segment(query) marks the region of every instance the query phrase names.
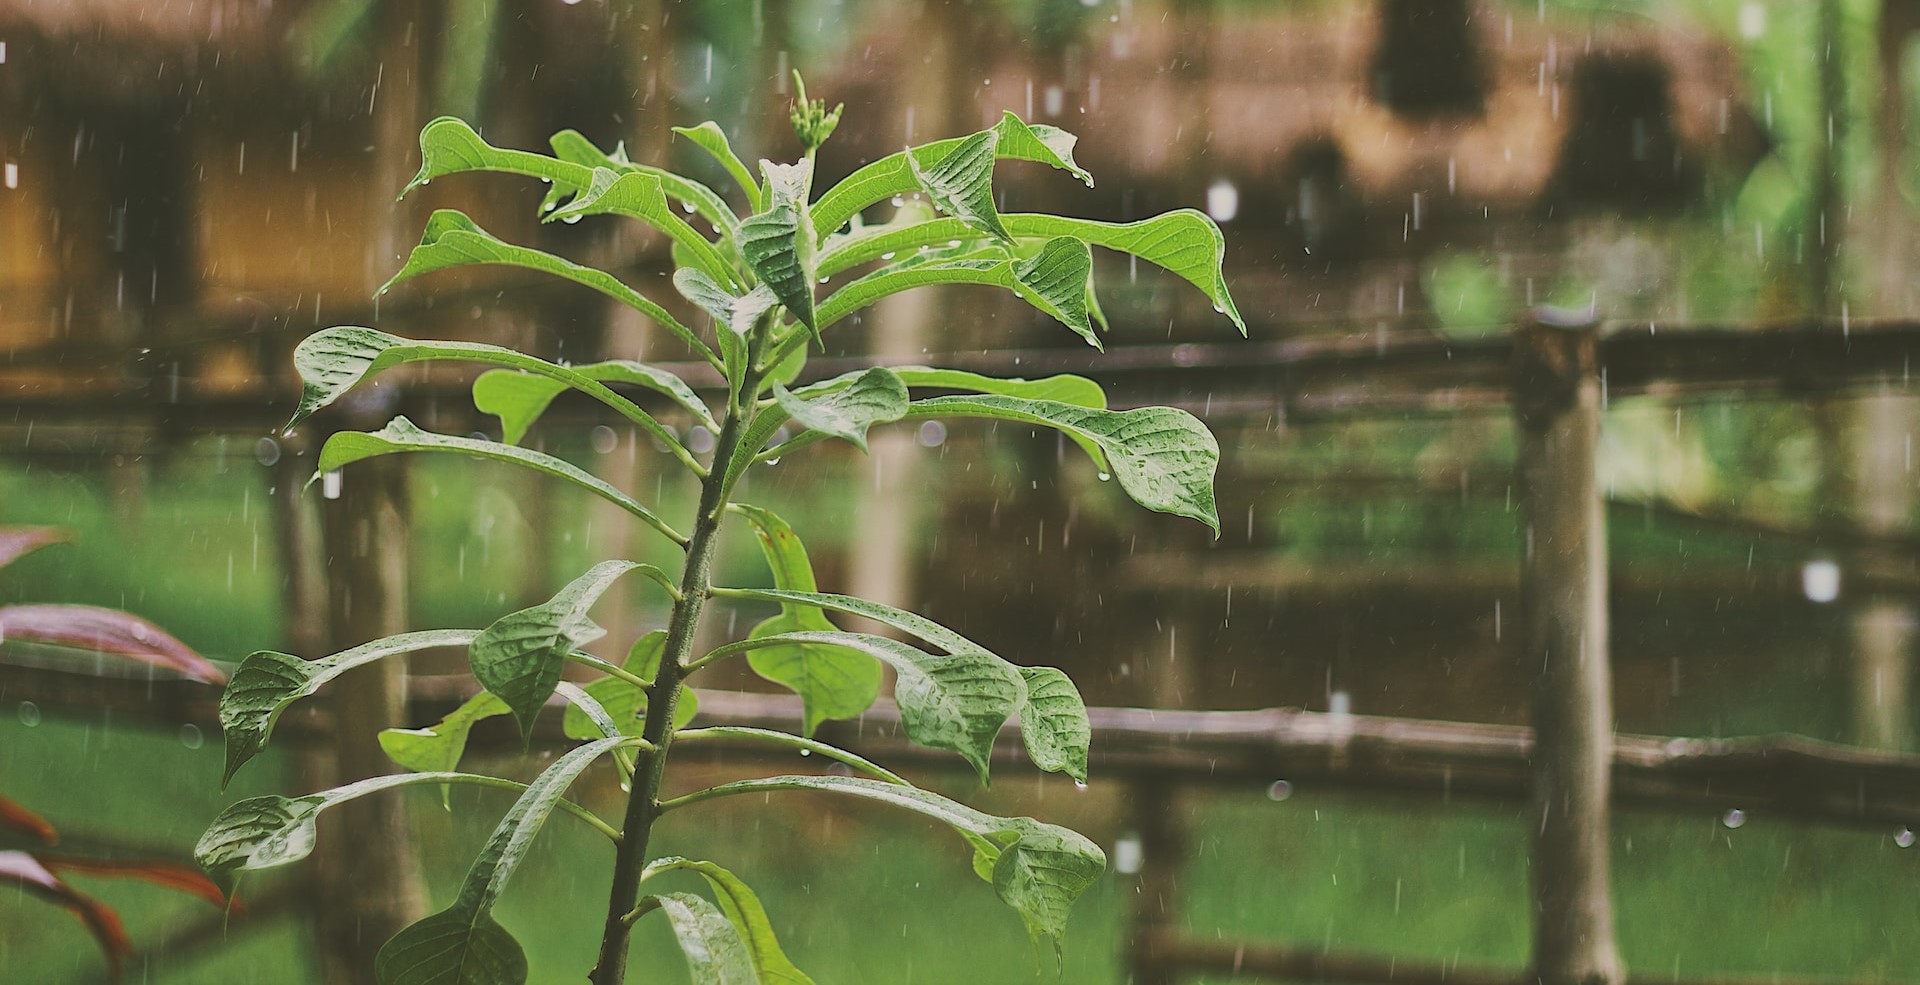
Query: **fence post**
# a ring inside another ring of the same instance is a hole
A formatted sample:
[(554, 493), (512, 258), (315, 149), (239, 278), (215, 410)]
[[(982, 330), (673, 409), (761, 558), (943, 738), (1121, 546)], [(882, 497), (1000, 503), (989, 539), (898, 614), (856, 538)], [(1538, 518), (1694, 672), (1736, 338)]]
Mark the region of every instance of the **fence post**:
[(1576, 320), (1538, 311), (1516, 332), (1514, 354), (1516, 475), (1523, 515), (1521, 666), (1532, 675), (1533, 774), (1531, 875), (1534, 911), (1532, 979), (1544, 985), (1613, 985), (1624, 978), (1614, 939), (1609, 881), (1609, 797), (1613, 726), (1607, 616), (1607, 565), (1603, 506), (1596, 471), (1601, 405), (1597, 331), (1590, 316)]

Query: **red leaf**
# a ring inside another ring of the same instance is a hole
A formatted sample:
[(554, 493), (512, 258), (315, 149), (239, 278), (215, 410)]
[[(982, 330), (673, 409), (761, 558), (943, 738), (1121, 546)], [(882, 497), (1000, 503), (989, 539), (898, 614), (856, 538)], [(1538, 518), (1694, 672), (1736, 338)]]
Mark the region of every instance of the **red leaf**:
[(0, 880), (15, 882), (31, 893), (67, 909), (80, 919), (95, 939), (108, 961), (111, 981), (119, 982), (123, 960), (134, 952), (118, 915), (104, 904), (79, 892), (62, 881), (32, 856), (22, 852), (0, 851)]
[[(152, 861), (136, 861), (124, 862), (37, 853), (38, 860), (53, 873), (78, 873), (97, 877), (138, 879), (198, 897), (218, 906), (227, 906), (227, 899), (220, 889), (197, 868), (175, 863)], [(236, 901), (232, 908), (237, 914), (245, 911)]]
[(58, 842), (58, 834), (51, 824), (33, 812), (15, 802), (0, 796), (0, 828), (6, 828), (37, 838), (49, 846)]
[(22, 556), (42, 547), (68, 540), (69, 536), (66, 531), (51, 527), (0, 527), (0, 568)]
[(55, 644), (123, 656), (174, 670), (190, 678), (211, 683), (225, 683), (225, 674), (193, 650), (147, 620), (120, 611), (90, 606), (58, 604), (34, 604), (0, 608), (0, 641), (18, 639)]

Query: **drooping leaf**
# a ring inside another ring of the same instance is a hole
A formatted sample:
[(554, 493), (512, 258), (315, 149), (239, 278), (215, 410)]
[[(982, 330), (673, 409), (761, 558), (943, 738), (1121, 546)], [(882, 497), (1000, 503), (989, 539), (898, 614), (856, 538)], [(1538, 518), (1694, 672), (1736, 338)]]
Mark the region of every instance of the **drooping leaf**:
[(535, 778), (503, 817), (470, 868), (456, 900), (451, 906), (404, 929), (382, 947), (376, 959), (376, 977), (381, 985), (523, 985), (528, 974), (525, 959), (513, 937), (492, 919), (491, 910), (568, 786), (599, 756), (633, 740), (618, 737), (598, 739), (567, 752)]
[(728, 589), (728, 593), (737, 597), (812, 607), (867, 618), (890, 626), (924, 641), (947, 653), (967, 651), (991, 652), (956, 632), (917, 614), (868, 600), (846, 595), (776, 589)]
[[(803, 701), (803, 734), (811, 737), (823, 720), (855, 717), (864, 712), (878, 696), (883, 677), (880, 664), (869, 655), (845, 647), (805, 643), (755, 648), (748, 653), (749, 664), (757, 675), (793, 690)], [(817, 585), (805, 547), (790, 525), (771, 511), (745, 504), (733, 504), (730, 508), (751, 522), (777, 588), (803, 592), (816, 592)], [(780, 613), (755, 626), (748, 637), (754, 639), (798, 632), (832, 632), (838, 630), (816, 607), (783, 603)]]
[(964, 139), (933, 163), (924, 166), (910, 153), (905, 159), (916, 181), (938, 210), (1002, 241), (1011, 242), (1011, 237), (1000, 221), (993, 200), (992, 176), (998, 133), (987, 129)]
[(708, 121), (693, 127), (673, 127), (672, 132), (686, 138), (714, 158), (728, 173), (745, 193), (750, 209), (757, 210), (763, 206), (761, 190), (748, 169), (731, 148), (730, 142), (724, 131), (716, 122)]
[(767, 189), (767, 209), (741, 222), (736, 240), (742, 259), (759, 280), (767, 286), (794, 317), (817, 333), (813, 288), (813, 264), (815, 243), (807, 198), (811, 177), (811, 161), (805, 159), (795, 165), (783, 165), (762, 161), (761, 166)]
[(149, 621), (122, 611), (90, 606), (66, 604), (31, 604), (0, 607), (0, 641), (41, 643), (118, 656), (169, 669), (191, 679), (209, 683), (225, 683), (226, 675), (194, 650)]
[(753, 968), (763, 985), (813, 985), (812, 979), (795, 967), (780, 946), (770, 921), (757, 895), (741, 880), (728, 870), (712, 862), (667, 856), (649, 863), (642, 875), (643, 882), (665, 872), (683, 870), (696, 872), (704, 878), (715, 893), (718, 906), (740, 935), (749, 952)]
[(1034, 380), (991, 377), (964, 371), (916, 366), (888, 367), (910, 388), (934, 388), (1056, 401), (1077, 406), (1104, 409), (1107, 405), (1105, 391), (1093, 380), (1076, 375), (1062, 374)]
[(307, 337), (295, 348), (294, 363), (303, 380), (303, 394), (287, 429), (334, 401), (362, 380), (390, 368), (410, 362), (437, 359), (473, 361), (515, 369), (552, 379), (589, 395), (677, 449), (673, 436), (637, 406), (594, 377), (502, 347), (476, 343), (407, 340), (368, 328), (345, 326), (327, 329)]
[[(504, 702), (490, 692), (482, 691), (469, 699), (434, 725), (419, 729), (387, 728), (377, 735), (383, 751), (396, 764), (415, 772), (450, 772), (457, 769), (473, 726), (481, 720), (511, 712)], [(450, 786), (444, 784), (440, 787), (443, 806), (450, 810)]]
[(471, 914), (450, 909), (431, 915), (405, 928), (381, 948), (376, 960), (376, 979), (379, 985), (522, 985), (529, 979), (528, 961), (518, 941), (487, 912)]
[(513, 713), (524, 737), (530, 735), (535, 720), (560, 679), (567, 655), (604, 635), (605, 631), (588, 617), (588, 611), (619, 577), (640, 566), (629, 561), (607, 561), (597, 564), (563, 588), (549, 601), (502, 617), (475, 638), (468, 649), (473, 674), (487, 690), (501, 699)]
[(479, 264), (508, 265), (539, 271), (578, 283), (625, 304), (662, 326), (697, 352), (710, 352), (694, 333), (660, 305), (636, 291), (610, 274), (534, 249), (507, 243), (493, 236), (460, 211), (442, 209), (431, 214), (419, 245), (413, 249), (404, 265), (379, 291), (384, 294), (396, 283), (426, 273), (461, 266)]
[(688, 796), (691, 800), (788, 790), (825, 792), (853, 796), (906, 809), (949, 825), (962, 835), (976, 853), (974, 870), (992, 884), (1000, 899), (1017, 910), (1034, 940), (1051, 942), (1057, 954), (1072, 903), (1097, 881), (1105, 866), (1105, 854), (1089, 840), (1068, 829), (1027, 818), (1002, 818), (988, 815), (931, 792), (872, 779), (830, 776), (779, 776), (735, 781)]
[(808, 429), (849, 441), (864, 452), (867, 448), (866, 432), (871, 425), (897, 420), (907, 412), (908, 391), (898, 376), (888, 369), (876, 367), (863, 372), (846, 386), (812, 399), (796, 395), (776, 383), (774, 391), (779, 406), (796, 423)]
[(934, 654), (896, 640), (872, 635), (836, 631), (787, 633), (747, 641), (742, 647), (766, 642), (839, 647), (859, 651), (894, 668), (896, 672), (895, 696), (907, 736), (919, 746), (956, 752), (975, 768), (983, 783), (988, 780), (989, 759), (998, 732), (1025, 696), (1025, 684), (1015, 668), (985, 650), (964, 650), (950, 654)]
[[(568, 388), (567, 384), (553, 378), (512, 370), (488, 370), (474, 380), (473, 393), (476, 408), (502, 420), (503, 440), (510, 444), (518, 444), (555, 397)], [(663, 369), (632, 361), (610, 361), (572, 367), (580, 376), (603, 383), (616, 383), (640, 386), (665, 396), (693, 415), (697, 422), (716, 432), (720, 428), (708, 408), (680, 378)]]
[(1049, 240), (1035, 256), (1024, 259), (1007, 255), (994, 256), (985, 253), (961, 259), (895, 264), (858, 278), (832, 293), (819, 307), (819, 324), (823, 328), (892, 294), (919, 287), (941, 284), (970, 284), (1002, 287), (1077, 333), (1098, 349), (1101, 345), (1088, 320), (1084, 285), (1091, 263), (1086, 243), (1064, 236)]
[(27, 554), (46, 546), (67, 541), (70, 535), (58, 527), (0, 527), (0, 568)]
[(601, 167), (595, 169), (588, 187), (577, 194), (570, 202), (548, 214), (547, 220), (575, 221), (585, 216), (612, 214), (640, 220), (668, 236), (698, 268), (717, 278), (731, 280), (733, 271), (721, 257), (711, 242), (686, 223), (668, 201), (661, 180), (656, 175), (632, 170), (621, 172)]
[[(862, 167), (821, 196), (812, 209), (821, 236), (832, 233), (870, 205), (918, 189), (909, 159), (924, 167), (943, 158), (969, 137), (940, 140), (889, 156)], [(998, 157), (1033, 161), (1069, 171), (1091, 187), (1092, 178), (1072, 161), (1072, 150), (1078, 138), (1064, 130), (1044, 125), (1027, 125), (1008, 112), (992, 131), (996, 136), (994, 151)]]
[(79, 891), (59, 878), (32, 855), (18, 851), (0, 851), (0, 886), (11, 886), (66, 909), (78, 918), (93, 937), (108, 962), (108, 980), (116, 983), (121, 980), (123, 961), (134, 953), (132, 945), (116, 912), (105, 904)]
[(1001, 216), (1011, 232), (1018, 237), (1073, 237), (1098, 246), (1131, 254), (1174, 273), (1200, 289), (1219, 312), (1228, 316), (1244, 337), (1248, 329), (1227, 288), (1222, 271), (1224, 259), (1224, 237), (1215, 222), (1204, 213), (1188, 208), (1129, 223), (1113, 223), (1043, 214), (1008, 214)]
[(668, 920), (685, 958), (693, 985), (761, 985), (755, 969), (752, 951), (738, 929), (715, 905), (701, 897), (680, 893), (655, 896), (652, 901)]
[(682, 546), (688, 539), (668, 525), (651, 510), (603, 480), (556, 457), (504, 443), (424, 431), (402, 415), (377, 432), (337, 432), (330, 436), (322, 449), (317, 468), (319, 475), (363, 460), (389, 454), (424, 452), (446, 452), (522, 466), (562, 479), (590, 491), (630, 513)]
[(1088, 754), (1091, 735), (1091, 726), (1085, 705), (1077, 689), (1065, 673), (1050, 667), (1022, 667), (1018, 669), (1025, 682), (1025, 698), (1019, 709), (1023, 742), (1032, 761), (1043, 770), (1063, 773), (1084, 784), (1088, 776)]
[(468, 645), (479, 633), (474, 630), (437, 630), (402, 634), (368, 643), (312, 662), (289, 654), (262, 650), (249, 655), (236, 670), (221, 699), (219, 715), (226, 744), (226, 763), (222, 779), (222, 786), (265, 745), (280, 714), (297, 699), (313, 694), (322, 686), (351, 669), (386, 657), (437, 647)]
[(214, 820), (195, 846), (194, 859), (225, 892), (231, 893), (239, 873), (272, 868), (300, 861), (310, 855), (316, 842), (316, 818), (327, 809), (357, 798), (400, 786), (459, 778), (461, 774), (423, 773), (374, 777), (296, 798), (268, 795), (245, 799), (228, 806)]
[(1148, 509), (1199, 520), (1220, 533), (1212, 485), (1219, 458), (1218, 443), (1204, 425), (1184, 411), (1166, 407), (1150, 407), (1118, 412), (1006, 396), (984, 395), (938, 397), (915, 402), (907, 415), (911, 419), (948, 416), (982, 417), (1055, 428), (1097, 446), (1128, 497)]

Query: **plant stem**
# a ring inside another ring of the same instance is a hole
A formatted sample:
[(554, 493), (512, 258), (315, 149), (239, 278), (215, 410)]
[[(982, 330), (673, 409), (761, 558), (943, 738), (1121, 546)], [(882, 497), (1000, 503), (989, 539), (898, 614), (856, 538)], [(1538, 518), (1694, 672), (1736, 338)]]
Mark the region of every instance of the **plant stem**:
[[(643, 737), (651, 745), (636, 758), (634, 779), (618, 848), (600, 955), (589, 979), (592, 985), (623, 985), (631, 920), (646, 859), (651, 827), (660, 814), (658, 796), (673, 732), (674, 712), (681, 694), (686, 664), (709, 589), (711, 564), (729, 493), (728, 467), (747, 427), (749, 412), (736, 398), (718, 437), (711, 470), (703, 479), (699, 509), (688, 545), (680, 592), (671, 615), (661, 663), (650, 692)], [(748, 387), (757, 386), (757, 375), (749, 372), (745, 382)]]

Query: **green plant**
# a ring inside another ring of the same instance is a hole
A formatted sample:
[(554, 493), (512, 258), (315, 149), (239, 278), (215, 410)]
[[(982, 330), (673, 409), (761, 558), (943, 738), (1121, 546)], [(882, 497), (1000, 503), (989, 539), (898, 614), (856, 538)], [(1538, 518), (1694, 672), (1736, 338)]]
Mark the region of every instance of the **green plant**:
[[(622, 300), (669, 331), (725, 379), (725, 406), (711, 410), (686, 382), (655, 367), (622, 361), (567, 367), (487, 344), (410, 341), (358, 326), (327, 329), (302, 342), (294, 357), (306, 385), (293, 424), (378, 372), (416, 360), (462, 360), (493, 365), (473, 383), (475, 406), (501, 419), (504, 442), (430, 433), (399, 417), (378, 432), (333, 434), (318, 458), (321, 473), (390, 453), (445, 452), (519, 465), (586, 488), (622, 507), (685, 553), (682, 572), (617, 559), (599, 563), (544, 604), (505, 616), (484, 630), (409, 632), (311, 662), (276, 652), (253, 653), (237, 670), (222, 703), (228, 778), (264, 745), (281, 710), (353, 667), (433, 646), (465, 646), (482, 692), (434, 727), (383, 733), (389, 756), (413, 771), (295, 798), (268, 796), (232, 804), (201, 839), (196, 856), (219, 881), (305, 857), (318, 813), (346, 800), (403, 785), (469, 783), (523, 790), (473, 865), (455, 902), (388, 941), (376, 963), (381, 983), (519, 983), (528, 976), (524, 954), (490, 911), (537, 830), (557, 808), (600, 830), (615, 846), (611, 892), (595, 984), (622, 982), (630, 926), (653, 909), (665, 913), (699, 982), (809, 982), (785, 957), (755, 896), (738, 877), (711, 861), (648, 857), (649, 832), (661, 817), (722, 796), (813, 790), (893, 805), (949, 824), (973, 850), (974, 869), (1023, 919), (1034, 941), (1059, 943), (1072, 903), (1104, 870), (1102, 851), (1077, 833), (1028, 818), (996, 818), (916, 787), (880, 766), (811, 738), (820, 721), (858, 716), (878, 697), (884, 666), (893, 668), (904, 732), (918, 744), (959, 754), (985, 779), (994, 738), (1016, 711), (1027, 752), (1039, 767), (1085, 781), (1090, 724), (1076, 688), (1058, 669), (1014, 666), (950, 629), (890, 606), (818, 591), (803, 545), (783, 518), (732, 498), (747, 470), (831, 437), (863, 447), (871, 425), (936, 417), (980, 417), (1063, 431), (1140, 505), (1218, 526), (1212, 486), (1218, 445), (1197, 419), (1172, 408), (1108, 411), (1103, 390), (1086, 378), (998, 379), (927, 367), (875, 367), (791, 389), (811, 343), (836, 322), (892, 293), (935, 283), (1003, 286), (1098, 347), (1090, 244), (1132, 253), (1190, 280), (1240, 324), (1220, 274), (1222, 235), (1203, 214), (1185, 210), (1126, 225), (996, 210), (990, 181), (997, 158), (1040, 161), (1091, 182), (1072, 159), (1073, 135), (1008, 116), (990, 130), (901, 152), (865, 166), (815, 199), (811, 192), (814, 153), (839, 118), (802, 94), (792, 121), (806, 153), (797, 164), (761, 163), (757, 182), (713, 123), (676, 131), (717, 159), (738, 184), (746, 219), (703, 184), (599, 150), (573, 131), (554, 136), (554, 157), (492, 147), (462, 121), (443, 117), (424, 128), (418, 185), (459, 171), (505, 171), (551, 182), (542, 210), (549, 220), (609, 214), (638, 219), (672, 239), (677, 290), (715, 323), (709, 338), (609, 274), (492, 237), (461, 212), (439, 211), (395, 280), (463, 264), (508, 264), (553, 273)], [(573, 464), (517, 444), (557, 395), (570, 388), (593, 398), (649, 435), (700, 482), (700, 503), (686, 530)], [(685, 682), (700, 669), (736, 656), (803, 699), (802, 733), (687, 727), (695, 701)], [(511, 713), (525, 735), (555, 693), (566, 699), (565, 733), (583, 741), (527, 785), (456, 771), (469, 728), (480, 718)], [(808, 751), (864, 775), (775, 775), (660, 798), (672, 746), (720, 740), (765, 742)], [(674, 603), (666, 629), (642, 637), (619, 666), (580, 652), (603, 633), (587, 612), (618, 577), (646, 576)], [(772, 572), (773, 589), (719, 587), (709, 581), (716, 539), (730, 516), (752, 528)], [(691, 649), (704, 604), (712, 596), (779, 606), (744, 638), (697, 656)], [(631, 793), (618, 828), (561, 796), (571, 781), (602, 755), (613, 759)], [(704, 462), (665, 425), (612, 385), (648, 389), (718, 437)], [(715, 900), (674, 891), (642, 896), (642, 886), (676, 871), (701, 875)], [(921, 644), (838, 630), (827, 612), (873, 618)], [(934, 211), (903, 205), (885, 225), (863, 225), (861, 211), (900, 195), (924, 196)], [(816, 301), (816, 284), (860, 266), (871, 269)], [(582, 687), (561, 680), (568, 661), (606, 675)], [(714, 228), (710, 239), (682, 218), (682, 208)]]
[[(89, 930), (107, 961), (110, 981), (120, 981), (123, 961), (134, 951), (116, 910), (72, 885), (64, 876), (71, 874), (147, 881), (200, 897), (220, 906), (226, 900), (221, 890), (189, 866), (159, 860), (113, 858), (49, 851), (60, 842), (55, 826), (17, 802), (0, 795), (0, 883), (68, 910)], [(82, 605), (50, 603), (0, 606), (0, 641), (116, 656), (169, 669), (187, 678), (208, 683), (225, 682), (225, 674), (185, 644), (144, 619), (122, 611)], [(29, 553), (67, 539), (63, 531), (45, 527), (0, 527), (0, 568)]]

